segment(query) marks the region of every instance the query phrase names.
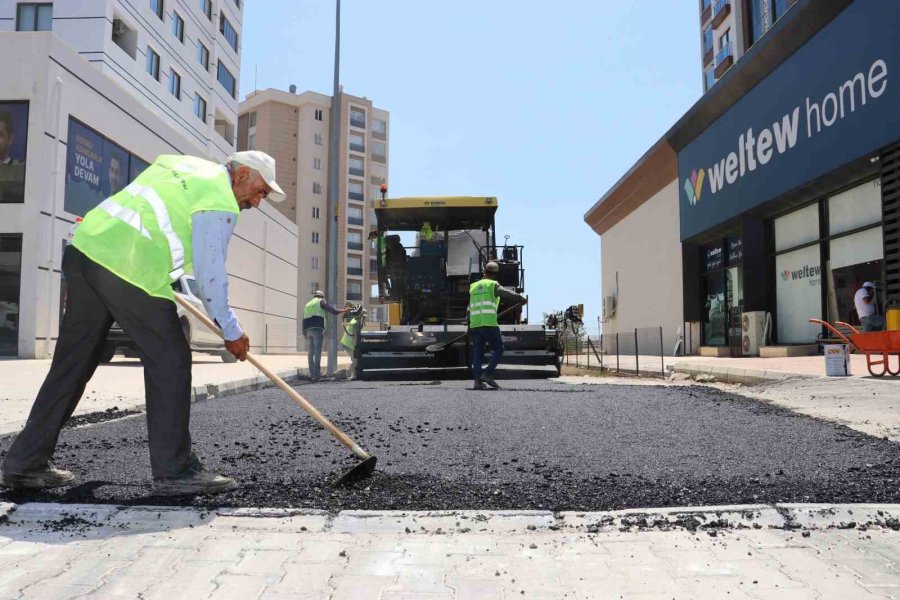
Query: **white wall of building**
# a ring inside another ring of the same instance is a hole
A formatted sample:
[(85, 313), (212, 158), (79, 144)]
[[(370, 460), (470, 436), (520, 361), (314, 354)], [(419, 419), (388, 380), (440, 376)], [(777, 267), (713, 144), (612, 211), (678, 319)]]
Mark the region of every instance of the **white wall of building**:
[[(233, 0), (214, 0), (211, 20), (202, 12), (199, 0), (165, 0), (162, 21), (151, 9), (149, 0), (69, 0), (53, 3), (53, 32), (87, 61), (116, 81), (154, 112), (184, 132), (194, 144), (205, 148), (209, 157), (222, 158), (234, 151), (237, 122), (238, 100), (230, 95), (217, 80), (218, 60), (235, 76), (237, 89), (240, 77), (240, 46), (243, 13)], [(134, 33), (134, 57), (130, 55), (113, 41), (113, 27), (117, 19)], [(18, 1), (0, 0), (0, 31), (15, 31)], [(229, 45), (219, 31), (221, 13), (238, 33), (238, 53)], [(147, 71), (148, 46), (160, 56), (159, 81), (155, 80)], [(235, 131), (230, 142), (214, 131), (217, 116), (232, 126)], [(198, 92), (207, 102), (207, 118), (205, 123), (194, 114), (194, 97)], [(177, 99), (169, 92), (169, 79), (172, 68), (181, 76), (181, 98)], [(184, 42), (178, 41), (173, 32), (173, 20), (176, 13), (184, 20)], [(209, 51), (209, 69), (205, 70), (198, 60), (198, 46), (201, 42)]]
[[(45, 357), (51, 355), (59, 327), (60, 273), (62, 244), (76, 216), (64, 211), (67, 127), (70, 115), (134, 154), (151, 162), (158, 154), (171, 153), (210, 157), (207, 147), (148, 108), (146, 104), (88, 62), (52, 33), (0, 33), (0, 55), (8, 58), (0, 63), (0, 100), (29, 101), (28, 149), (25, 173), (25, 202), (21, 204), (0, 204), (0, 233), (21, 233), (23, 237), (19, 325), (19, 357)], [(232, 302), (256, 352), (263, 350), (268, 324), (271, 338), (278, 335), (279, 345), (293, 345), (296, 335), (297, 226), (264, 204), (261, 210), (242, 213), (229, 253), (229, 268)]]
[(672, 353), (678, 328), (683, 325), (682, 258), (678, 227), (679, 217), (677, 180), (674, 180), (601, 236), (602, 295), (616, 297), (616, 315), (604, 320), (603, 333), (633, 333), (635, 328), (663, 327), (663, 342), (665, 353)]

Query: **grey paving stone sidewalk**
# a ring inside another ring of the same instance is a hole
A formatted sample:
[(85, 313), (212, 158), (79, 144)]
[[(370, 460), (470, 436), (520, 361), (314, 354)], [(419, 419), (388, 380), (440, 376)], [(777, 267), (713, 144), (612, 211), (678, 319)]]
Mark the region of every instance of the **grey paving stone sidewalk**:
[(327, 600), (507, 600), (511, 598), (572, 599), (637, 598), (842, 598), (894, 598), (900, 596), (900, 506), (767, 506), (604, 513), (483, 513), (467, 511), (445, 513), (345, 512), (334, 515), (313, 511), (203, 510), (159, 508), (128, 508), (100, 505), (25, 504), (0, 507), (0, 598), (79, 598)]

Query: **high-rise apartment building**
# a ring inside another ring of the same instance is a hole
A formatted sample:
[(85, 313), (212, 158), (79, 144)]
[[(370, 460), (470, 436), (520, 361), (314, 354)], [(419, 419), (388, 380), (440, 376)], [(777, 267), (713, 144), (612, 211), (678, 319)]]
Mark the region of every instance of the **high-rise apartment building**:
[(748, 49), (754, 45), (797, 0), (699, 0), (701, 44), (701, 60), (704, 92), (708, 91)]
[[(301, 301), (317, 289), (327, 290), (327, 211), (329, 147), (329, 135), (332, 97), (308, 91), (298, 94), (292, 85), (289, 92), (271, 89), (252, 93), (241, 103), (238, 124), (238, 149), (260, 149), (272, 155), (279, 165), (289, 165), (291, 172), (279, 167), (279, 179), (288, 197), (276, 207), (297, 225), (299, 233), (298, 297)], [(374, 246), (368, 239), (368, 233), (375, 228), (373, 202), (380, 197), (380, 185), (388, 182), (389, 113), (376, 107), (367, 98), (342, 94), (339, 134), (337, 209), (338, 229), (338, 298), (328, 298), (333, 303), (365, 303), (371, 321), (386, 321), (386, 308), (377, 302)]]
[(234, 151), (238, 104), (243, 0), (88, 0), (32, 3), (0, 0), (0, 31), (53, 31), (58, 37), (174, 127), (184, 132), (194, 144), (204, 147), (210, 157), (224, 157)]

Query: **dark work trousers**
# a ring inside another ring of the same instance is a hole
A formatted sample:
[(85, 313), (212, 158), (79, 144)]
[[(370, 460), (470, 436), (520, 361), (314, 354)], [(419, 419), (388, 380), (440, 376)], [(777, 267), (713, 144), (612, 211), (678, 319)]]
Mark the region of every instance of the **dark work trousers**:
[[(476, 327), (471, 329), (472, 351), (472, 368), (474, 379), (478, 379), (484, 374), (491, 377), (498, 365), (500, 359), (504, 351), (504, 347), (501, 332), (499, 327)], [(483, 363), (485, 343), (489, 345), (491, 349), (491, 353), (487, 367), (483, 371)]]
[(147, 419), (152, 475), (157, 478), (186, 476), (199, 467), (199, 461), (192, 452), (189, 428), (191, 381), (191, 353), (172, 301), (151, 296), (92, 261), (73, 246), (68, 246), (63, 256), (63, 271), (67, 284), (67, 305), (49, 372), (38, 394), (25, 426), (10, 448), (3, 465), (4, 472), (15, 473), (44, 468), (53, 455), (60, 431), (76, 407), (100, 360), (112, 322), (116, 320), (135, 344), (144, 368)]

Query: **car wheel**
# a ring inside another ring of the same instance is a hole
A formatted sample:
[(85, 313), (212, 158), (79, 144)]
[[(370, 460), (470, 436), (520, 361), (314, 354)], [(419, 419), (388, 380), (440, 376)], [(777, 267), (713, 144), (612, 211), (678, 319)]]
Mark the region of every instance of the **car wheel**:
[(100, 356), (100, 363), (109, 363), (115, 355), (116, 347), (113, 343), (107, 343), (105, 347), (104, 347)]
[(221, 360), (225, 363), (234, 363), (238, 361), (236, 357), (226, 350), (220, 353)]

